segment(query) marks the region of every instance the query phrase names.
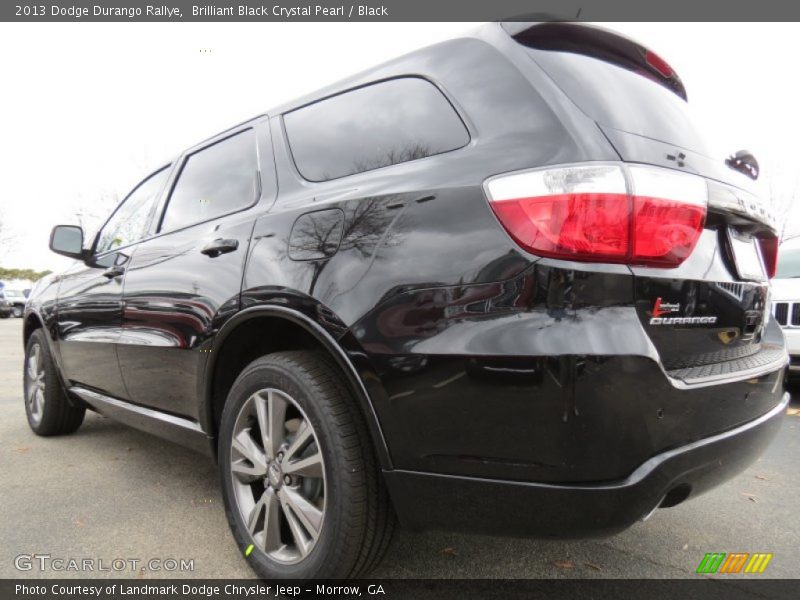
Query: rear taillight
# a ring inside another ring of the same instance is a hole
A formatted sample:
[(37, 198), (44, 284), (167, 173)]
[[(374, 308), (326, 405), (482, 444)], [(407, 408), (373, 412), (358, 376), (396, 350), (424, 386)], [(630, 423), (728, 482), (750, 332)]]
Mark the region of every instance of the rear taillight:
[(778, 250), (779, 242), (777, 237), (773, 236), (758, 238), (758, 242), (761, 252), (763, 262), (767, 277), (771, 279), (775, 276), (777, 268), (778, 258)]
[(502, 224), (515, 241), (528, 251), (541, 256), (578, 261), (623, 263), (661, 267), (679, 266), (691, 253), (702, 231), (706, 214), (708, 194), (705, 182), (701, 177), (655, 167), (601, 163), (586, 163), (580, 165), (555, 167), (509, 174), (491, 178), (485, 186), (493, 210)]

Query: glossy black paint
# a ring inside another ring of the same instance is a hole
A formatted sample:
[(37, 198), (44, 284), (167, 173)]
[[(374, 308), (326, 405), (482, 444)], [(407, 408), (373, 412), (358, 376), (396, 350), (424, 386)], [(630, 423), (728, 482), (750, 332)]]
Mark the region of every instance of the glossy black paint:
[(777, 434), (788, 400), (788, 393), (783, 401), (759, 419), (744, 426), (695, 443), (654, 456), (624, 479), (602, 483), (565, 485), (511, 481), (442, 475), (397, 470), (387, 474), (386, 479), (401, 523), (411, 529), (440, 529), (520, 536), (534, 536), (554, 538), (581, 538), (614, 534), (645, 518), (657, 507), (668, 507), (697, 496), (741, 472), (761, 454)]
[(118, 365), (116, 349), (122, 330), (123, 296), (123, 274), (107, 273), (114, 265), (127, 265), (130, 258), (125, 252), (115, 252), (106, 256), (101, 264), (91, 263), (87, 265), (79, 263), (59, 277), (59, 298), (56, 322), (57, 334), (55, 338), (65, 378), (70, 381), (101, 390), (112, 396), (125, 398), (127, 395)]
[[(416, 526), (431, 526), (433, 521), (412, 516), (422, 504), (444, 525), (465, 526), (466, 520), (442, 514), (455, 508), (482, 521), (473, 528), (492, 530), (489, 514), (468, 511), (463, 504), (437, 504), (452, 482), (461, 482), (465, 500), (487, 489), (512, 507), (543, 498), (550, 507), (525, 531), (549, 533), (554, 524), (569, 534), (620, 529), (653, 508), (674, 485), (688, 483), (700, 490), (735, 471), (694, 469), (718, 450), (688, 451), (620, 492), (617, 488), (653, 458), (755, 421), (781, 403), (783, 362), (712, 385), (673, 378), (668, 371), (783, 348), (780, 331), (764, 320), (767, 283), (737, 281), (722, 234), (726, 227), (742, 227), (741, 219), (722, 213), (712, 215), (692, 256), (676, 270), (648, 269), (538, 258), (518, 248), (493, 216), (482, 187), (486, 177), (519, 169), (574, 162), (628, 160), (678, 168), (716, 178), (714, 168), (687, 150), (680, 164), (670, 158), (671, 145), (597, 126), (498, 24), (475, 35), (414, 52), (230, 130), (178, 156), (144, 239), (71, 268), (36, 285), (26, 316), (25, 337), (38, 325), (48, 329), (62, 376), (81, 400), (111, 415), (132, 407), (128, 423), (177, 440), (175, 428), (213, 440), (228, 387), (244, 364), (265, 350), (313, 348), (329, 353), (339, 365), (361, 407), (401, 518)], [(308, 182), (297, 172), (281, 116), (322, 98), (378, 81), (409, 76), (425, 78), (438, 87), (459, 114), (470, 140), (460, 149), (323, 182)], [(261, 194), (251, 207), (171, 232), (159, 232), (160, 217), (186, 156), (204, 146), (251, 126), (257, 133)], [(656, 328), (648, 323), (655, 300), (680, 303), (687, 315), (717, 315), (716, 326)], [(763, 447), (777, 415), (766, 425), (747, 429), (712, 446), (746, 463)], [(580, 485), (611, 486), (599, 502)], [(527, 487), (548, 490), (558, 483), (558, 492), (528, 495)], [(742, 177), (728, 169), (720, 179)]]
[[(239, 309), (238, 295), (247, 243), (252, 227), (251, 219), (243, 217), (232, 222), (194, 226), (182, 231), (145, 241), (138, 246), (125, 277), (125, 303), (122, 334), (118, 342), (117, 354), (129, 401), (198, 420), (197, 381), (201, 376), (208, 356), (204, 353), (214, 332)], [(211, 258), (201, 252), (204, 246), (219, 236), (241, 240), (242, 246), (236, 251)]]

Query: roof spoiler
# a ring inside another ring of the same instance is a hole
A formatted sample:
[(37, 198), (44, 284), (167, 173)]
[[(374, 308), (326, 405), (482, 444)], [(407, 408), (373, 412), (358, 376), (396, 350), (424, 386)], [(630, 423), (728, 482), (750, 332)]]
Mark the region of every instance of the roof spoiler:
[(533, 49), (566, 52), (587, 56), (613, 64), (636, 73), (651, 80), (668, 89), (684, 100), (687, 100), (687, 93), (681, 80), (669, 64), (659, 56), (636, 42), (613, 32), (597, 27), (574, 23), (557, 22), (535, 23), (503, 22), (502, 27), (518, 43)]

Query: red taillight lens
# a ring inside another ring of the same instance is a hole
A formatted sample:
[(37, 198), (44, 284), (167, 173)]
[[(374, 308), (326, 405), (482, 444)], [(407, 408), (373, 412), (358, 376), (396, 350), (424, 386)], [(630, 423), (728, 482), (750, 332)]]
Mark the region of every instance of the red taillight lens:
[(777, 270), (778, 256), (778, 250), (779, 242), (777, 237), (772, 236), (759, 238), (758, 240), (767, 277), (771, 279), (775, 276)]
[(632, 262), (656, 266), (673, 267), (682, 263), (691, 253), (703, 228), (706, 211), (705, 207), (660, 199), (635, 196), (634, 201), (634, 238)]
[(514, 239), (523, 246), (540, 255), (578, 260), (605, 261), (619, 260), (627, 255), (629, 244), (629, 230), (628, 221), (630, 212), (629, 199), (625, 194), (584, 194), (567, 194), (499, 201), (493, 204), (493, 209)]
[(486, 186), (492, 208), (505, 228), (518, 244), (537, 255), (578, 261), (623, 263), (663, 267), (677, 267), (690, 255), (702, 231), (706, 213), (707, 189), (702, 178), (666, 169), (614, 164), (587, 164), (510, 174), (489, 180)]

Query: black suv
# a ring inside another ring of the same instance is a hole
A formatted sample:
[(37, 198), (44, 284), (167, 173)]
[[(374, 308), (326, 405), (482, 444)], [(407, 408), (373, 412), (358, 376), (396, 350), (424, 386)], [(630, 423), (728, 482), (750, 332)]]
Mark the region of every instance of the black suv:
[(25, 313), (25, 397), (29, 424), (40, 436), (76, 431), (87, 408), (205, 452), (217, 459), (229, 525), (248, 562), (263, 577), (347, 577), (365, 573), (382, 557), (396, 520), (412, 529), (439, 528), (533, 536), (586, 536), (618, 532), (660, 508), (673, 506), (731, 477), (755, 460), (774, 436), (789, 398), (782, 387), (787, 356), (780, 328), (768, 316), (769, 278), (776, 268), (776, 235), (768, 213), (748, 188), (755, 167), (713, 159), (687, 114), (685, 88), (670, 66), (650, 50), (606, 30), (572, 24), (492, 24), (472, 35), (419, 50), (239, 125), (187, 150), (139, 183), (86, 245), (78, 227), (55, 227), (50, 242), (52, 250), (79, 259), (71, 269), (38, 282)]

